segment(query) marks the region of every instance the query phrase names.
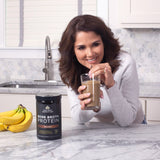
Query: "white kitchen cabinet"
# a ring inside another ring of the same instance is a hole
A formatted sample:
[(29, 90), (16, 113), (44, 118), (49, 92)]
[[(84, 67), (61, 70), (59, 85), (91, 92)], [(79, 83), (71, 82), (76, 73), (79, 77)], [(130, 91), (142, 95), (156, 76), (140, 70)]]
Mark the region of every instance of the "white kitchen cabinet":
[[(14, 109), (20, 104), (24, 105), (29, 110), (34, 114), (32, 115), (36, 115), (36, 102), (35, 95), (29, 94), (0, 94), (0, 112), (6, 111)], [(145, 116), (146, 114), (146, 119), (148, 123), (152, 123), (156, 122), (160, 123), (160, 98), (147, 98), (143, 97), (145, 98), (140, 98), (140, 99)], [(63, 94), (61, 102), (62, 112), (62, 117), (71, 117), (70, 113), (70, 109), (69, 105), (68, 96)]]
[(120, 26), (126, 28), (160, 28), (160, 0), (120, 0), (119, 3), (119, 8), (120, 6), (119, 12), (120, 12), (119, 16), (120, 22)]
[(140, 98), (140, 102), (141, 100), (143, 110), (146, 117), (147, 123), (151, 124), (152, 122), (152, 124), (155, 123), (160, 123), (160, 98), (147, 98), (143, 97), (145, 98)]
[(147, 120), (150, 121), (159, 121), (160, 123), (160, 99), (153, 98), (155, 99), (151, 98), (149, 99), (148, 97), (146, 106), (147, 110)]
[(65, 117), (71, 117), (70, 112), (70, 108), (68, 98), (68, 96), (62, 96), (62, 116)]
[[(33, 113), (33, 115), (36, 115), (36, 100), (35, 95), (25, 94), (0, 94), (0, 112), (8, 111), (14, 109), (16, 109), (20, 103), (21, 104), (24, 105), (27, 109)], [(62, 117), (70, 117), (70, 110), (68, 101), (68, 97), (66, 96), (62, 96), (61, 105), (62, 113)]]
[(20, 103), (21, 104), (23, 105), (34, 114), (36, 113), (36, 102), (35, 97), (34, 95), (22, 94), (0, 94), (0, 100), (1, 98), (0, 105), (0, 112), (6, 111), (14, 109), (16, 109)]

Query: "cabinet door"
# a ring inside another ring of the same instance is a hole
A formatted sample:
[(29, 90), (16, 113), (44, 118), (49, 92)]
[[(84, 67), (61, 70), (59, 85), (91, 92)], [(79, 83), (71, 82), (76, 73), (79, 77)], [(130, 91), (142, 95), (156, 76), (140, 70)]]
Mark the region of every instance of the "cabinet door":
[(160, 99), (147, 99), (147, 120), (150, 121), (160, 121)]
[[(35, 95), (23, 94), (0, 94), (0, 100), (1, 98), (0, 105), (0, 112), (8, 111), (14, 109), (16, 109), (20, 103), (21, 104), (24, 105), (28, 110), (32, 112), (33, 115), (36, 115), (36, 100)], [(61, 103), (62, 117), (70, 117), (70, 110), (68, 101), (68, 97), (66, 96), (62, 96)]]
[(62, 116), (65, 117), (71, 117), (70, 112), (70, 108), (68, 98), (68, 96), (62, 96)]
[(120, 11), (120, 22), (122, 27), (128, 27), (151, 28), (149, 27), (159, 28), (160, 26), (160, 0), (121, 0), (119, 1)]
[(24, 105), (27, 109), (33, 113), (34, 116), (36, 113), (36, 104), (35, 95), (17, 94), (0, 94), (0, 100), (1, 98), (0, 105), (0, 112), (8, 111), (14, 109), (16, 109), (20, 103), (21, 104)]

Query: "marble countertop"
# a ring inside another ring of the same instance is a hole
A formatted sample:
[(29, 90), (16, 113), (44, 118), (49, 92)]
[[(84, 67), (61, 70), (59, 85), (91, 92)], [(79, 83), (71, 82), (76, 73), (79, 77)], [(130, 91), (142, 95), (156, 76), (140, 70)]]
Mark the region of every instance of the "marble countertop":
[[(54, 88), (15, 88), (1, 87), (0, 85), (0, 93), (19, 94), (29, 94), (46, 93), (57, 93), (57, 92), (62, 94), (63, 95), (67, 95), (66, 86), (62, 85), (63, 86), (58, 86)], [(160, 98), (160, 82), (156, 82), (152, 83), (151, 82), (147, 83), (148, 82), (143, 83), (141, 82), (139, 86), (140, 89), (139, 96), (140, 97), (144, 98), (143, 97), (147, 98), (145, 97), (152, 98)], [(0, 84), (5, 83), (0, 81)]]
[(11, 160), (20, 160), (24, 159), (31, 160), (42, 160), (46, 159), (59, 160), (151, 160), (149, 159), (156, 160), (160, 159), (160, 125), (147, 125), (141, 124), (123, 128), (113, 124), (106, 124), (98, 122), (91, 122), (84, 125), (79, 125), (74, 122), (69, 118), (65, 118), (62, 122), (62, 139), (52, 140), (51, 141), (43, 140), (38, 139), (36, 133), (36, 127), (35, 118), (30, 127), (27, 131), (18, 133), (13, 133), (8, 131), (0, 132), (0, 159)]
[[(31, 94), (48, 93), (60, 93), (61, 95), (65, 95), (67, 94), (66, 90), (66, 86), (61, 82), (60, 84), (55, 85), (52, 81), (50, 82), (45, 81), (41, 81), (25, 80), (27, 81), (13, 80), (15, 81), (11, 81), (3, 82), (5, 81), (0, 81), (0, 93), (7, 94)], [(25, 85), (32, 84), (36, 85), (39, 84), (43, 86), (42, 88), (40, 87), (17, 87), (16, 85), (13, 87), (1, 87), (5, 84), (8, 84), (6, 83), (13, 84), (22, 84), (20, 85), (24, 84)], [(51, 86), (53, 87), (49, 87), (49, 85)]]

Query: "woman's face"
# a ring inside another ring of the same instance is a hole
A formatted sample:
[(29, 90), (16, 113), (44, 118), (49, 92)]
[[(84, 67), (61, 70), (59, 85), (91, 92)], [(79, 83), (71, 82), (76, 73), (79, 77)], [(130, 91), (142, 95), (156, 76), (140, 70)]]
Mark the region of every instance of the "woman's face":
[(74, 47), (74, 51), (78, 61), (79, 61), (79, 63), (86, 67), (90, 69), (92, 65), (97, 64), (98, 64), (102, 61), (104, 54), (104, 47), (103, 42), (100, 35), (98, 35), (94, 32), (90, 31), (90, 32), (79, 31), (81, 32), (77, 32)]

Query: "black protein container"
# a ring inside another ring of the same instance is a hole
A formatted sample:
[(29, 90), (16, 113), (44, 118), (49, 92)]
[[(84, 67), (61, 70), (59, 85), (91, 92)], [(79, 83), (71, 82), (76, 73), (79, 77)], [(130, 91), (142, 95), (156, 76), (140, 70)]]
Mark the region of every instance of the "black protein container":
[(53, 94), (42, 94), (36, 95), (36, 113), (37, 131), (37, 136), (39, 139), (48, 140), (52, 140), (59, 139), (62, 137), (61, 128), (61, 95), (59, 94), (55, 94), (51, 93)]

